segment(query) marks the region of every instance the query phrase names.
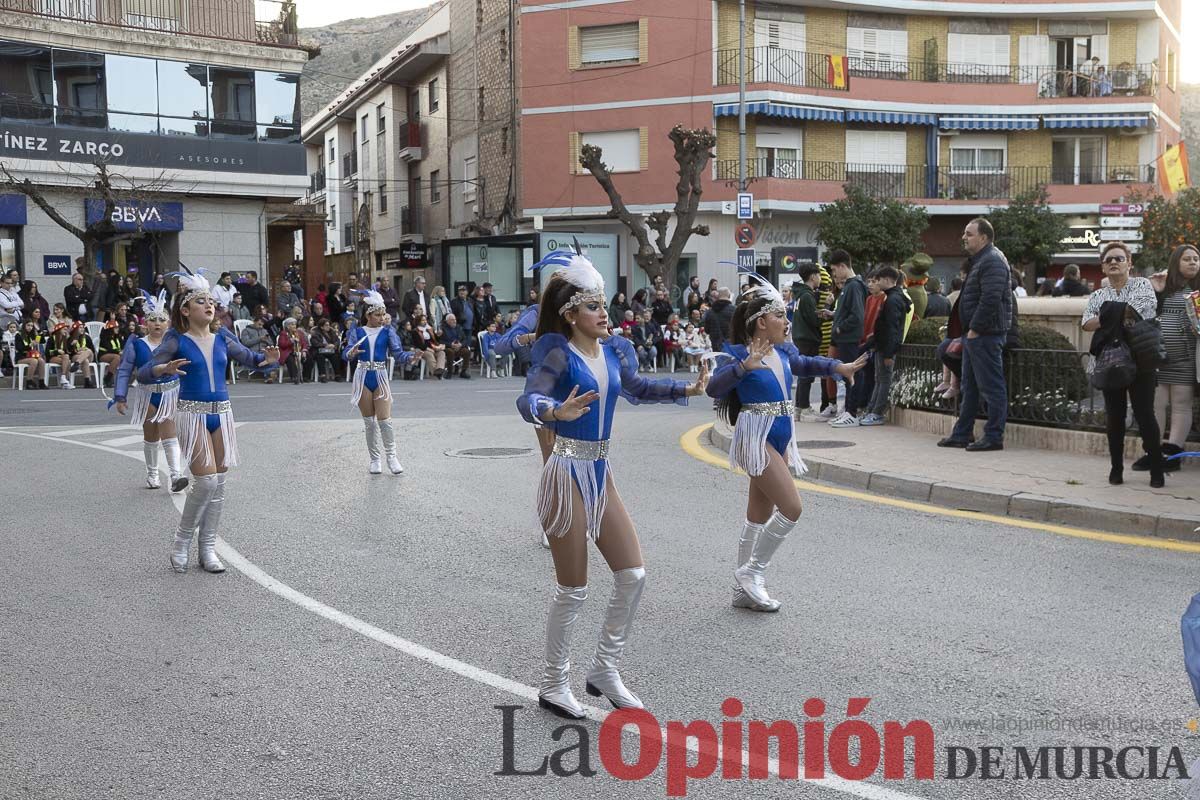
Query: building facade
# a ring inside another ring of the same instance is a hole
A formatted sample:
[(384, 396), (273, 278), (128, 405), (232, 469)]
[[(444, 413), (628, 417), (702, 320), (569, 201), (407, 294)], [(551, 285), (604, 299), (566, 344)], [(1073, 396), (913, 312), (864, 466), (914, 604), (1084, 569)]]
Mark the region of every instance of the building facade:
[[(1098, 226), (1099, 205), (1154, 191), (1154, 160), (1180, 137), (1180, 0), (1114, 0), (1001, 3), (982, 0), (754, 2), (746, 1), (747, 175), (755, 199), (758, 267), (778, 277), (818, 253), (813, 212), (842, 196), (847, 183), (924, 206), (933, 219), (925, 243), (942, 274), (958, 270), (960, 233), (966, 221), (1030, 189), (1046, 185), (1054, 209), (1069, 218), (1074, 240), (1089, 242), (1088, 226)], [(582, 229), (619, 235), (622, 267), (631, 289), (645, 284), (645, 275), (630, 266), (631, 237), (605, 215), (610, 207), (600, 186), (576, 164), (581, 144), (600, 144), (628, 207), (646, 212), (675, 205), (676, 166), (667, 133), (674, 124), (715, 129), (719, 140), (700, 209), (712, 235), (691, 238), (677, 281), (682, 286), (691, 273), (733, 284), (736, 217), (730, 214), (738, 186), (738, 0), (629, 0), (625, 2), (552, 3), (524, 0), (521, 9), (521, 150), (539, 156), (524, 161), (523, 211), (550, 229)], [(1066, 242), (1058, 261), (1097, 262), (1097, 249)]]
[[(277, 280), (294, 261), (296, 232), (319, 227), (320, 221), (294, 202), (308, 185), (299, 130), (299, 73), (309, 54), (297, 44), (294, 5), (273, 2), (267, 19), (256, 19), (253, 1), (138, 3), (137, 9), (93, 0), (53, 4), (0, 0), (0, 162), (17, 181), (28, 179), (69, 223), (82, 228), (103, 215), (104, 203), (85, 187), (96, 182), (99, 160), (105, 163), (118, 199), (112, 218), (118, 234), (97, 251), (97, 266), (133, 276), (146, 289), (156, 275), (185, 266), (238, 273), (256, 271), (264, 281)], [(50, 300), (59, 300), (84, 246), (26, 197), (0, 188), (0, 259), (35, 281)]]

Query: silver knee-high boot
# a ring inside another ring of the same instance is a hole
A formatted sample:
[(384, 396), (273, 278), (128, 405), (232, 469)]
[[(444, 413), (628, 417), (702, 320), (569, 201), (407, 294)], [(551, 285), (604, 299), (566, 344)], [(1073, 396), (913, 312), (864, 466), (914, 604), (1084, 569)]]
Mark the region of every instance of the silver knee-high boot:
[(199, 523), (198, 547), (199, 565), (206, 571), (212, 573), (220, 573), (225, 571), (225, 567), (215, 553), (215, 545), (217, 537), (217, 530), (223, 508), (227, 473), (218, 473), (216, 487), (213, 491)]
[(754, 544), (749, 561), (735, 570), (735, 579), (752, 603), (761, 606), (778, 605), (777, 601), (773, 601), (766, 592), (764, 575), (773, 555), (797, 524), (776, 510), (765, 525)]
[(180, 461), (180, 449), (178, 439), (173, 437), (161, 440), (162, 446), (169, 473), (171, 483), (170, 488), (171, 492), (180, 492), (188, 486), (188, 479), (182, 472)]
[(368, 452), (370, 457), (369, 474), (381, 474), (382, 470), (379, 440), (380, 429), (377, 421), (374, 416), (363, 417), (364, 429)]
[(625, 687), (618, 672), (619, 664), (627, 643), (632, 624), (645, 584), (645, 568), (640, 566), (613, 572), (614, 586), (594, 657), (586, 676), (586, 689), (589, 695), (605, 696), (615, 708), (645, 708), (640, 699)]
[(158, 466), (158, 441), (143, 441), (143, 451), (146, 468), (146, 487), (152, 489), (156, 489), (161, 487)]
[(391, 418), (377, 421), (383, 445), (383, 451), (386, 458), (389, 469), (393, 474), (403, 474), (403, 468), (397, 457), (394, 431)]
[[(756, 523), (746, 520), (738, 544), (738, 559), (735, 569), (747, 564), (751, 558), (754, 545), (764, 528), (764, 523)], [(732, 606), (736, 608), (743, 608), (765, 612), (773, 612), (778, 610), (780, 606), (779, 602), (772, 599), (768, 604), (760, 605), (752, 601), (734, 577)]]
[(559, 716), (574, 719), (585, 718), (585, 710), (572, 694), (570, 683), (570, 638), (581, 608), (587, 597), (587, 586), (571, 587), (556, 585), (556, 592), (551, 604), (547, 622), (544, 672), (539, 689), (539, 705)]
[(175, 537), (170, 559), (171, 566), (176, 572), (183, 573), (188, 570), (189, 550), (192, 537), (198, 526), (210, 499), (218, 484), (216, 475), (196, 476), (187, 497)]

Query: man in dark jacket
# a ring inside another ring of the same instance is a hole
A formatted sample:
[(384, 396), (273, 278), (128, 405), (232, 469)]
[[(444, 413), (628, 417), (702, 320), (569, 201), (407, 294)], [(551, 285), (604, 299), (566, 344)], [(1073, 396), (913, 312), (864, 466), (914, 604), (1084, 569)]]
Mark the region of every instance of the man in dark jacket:
[(422, 314), (428, 316), (428, 305), (429, 299), (425, 291), (426, 282), (423, 276), (419, 275), (415, 278), (413, 288), (405, 293), (401, 307), (406, 319), (414, 319), (414, 311), (419, 309)]
[(709, 335), (713, 352), (722, 352), (730, 336), (730, 327), (734, 309), (731, 299), (730, 290), (726, 287), (722, 287), (717, 290), (717, 299), (703, 318), (702, 326)]
[(670, 302), (667, 298), (666, 292), (662, 290), (658, 290), (655, 295), (655, 298), (651, 306), (653, 321), (660, 326), (665, 326), (674, 312)]
[[(1005, 257), (994, 245), (994, 229), (987, 220), (978, 217), (967, 224), (962, 239), (971, 266), (959, 298), (959, 315), (965, 335), (963, 354), (961, 399), (958, 420), (951, 435), (938, 442), (941, 447), (961, 447), (973, 452), (1003, 449), (1003, 441), (1008, 405), (1004, 368), (1003, 352), (1013, 313), (1013, 296), (1011, 288), (1011, 269)], [(981, 396), (987, 407), (988, 418), (982, 439), (973, 442), (974, 424)]]
[(874, 362), (874, 387), (867, 412), (860, 420), (861, 425), (868, 426), (885, 424), (885, 417), (888, 407), (895, 362), (904, 338), (905, 323), (913, 303), (902, 288), (898, 286), (901, 274), (894, 267), (884, 266), (875, 273), (875, 279), (884, 296), (884, 300), (876, 320), (873, 332)]
[[(817, 313), (817, 298), (816, 293), (821, 281), (820, 268), (814, 264), (806, 263), (799, 271), (800, 281), (792, 283), (792, 294), (794, 302), (791, 333), (793, 342), (801, 354), (808, 356), (818, 355), (820, 350), (822, 322)], [(795, 398), (796, 409), (802, 416), (810, 412), (810, 399), (813, 377), (798, 378)]]
[(479, 325), (480, 330), (484, 329), (495, 320), (499, 312), (497, 301), (493, 293), (493, 286), (490, 282), (486, 282), (481, 285), (482, 294), (477, 305), (477, 311), (481, 314)]
[(652, 319), (651, 312), (648, 310), (643, 313), (642, 319), (631, 329), (632, 338), (639, 360), (640, 366), (647, 369), (651, 369), (655, 367), (659, 349), (658, 345), (661, 340), (661, 335), (658, 328)]
[(952, 309), (950, 302), (941, 292), (941, 283), (936, 277), (930, 277), (926, 285), (928, 298), (925, 318), (944, 317), (949, 317)]
[(246, 273), (244, 283), (237, 287), (242, 297), (243, 304), (250, 310), (252, 315), (257, 315), (260, 306), (264, 306), (269, 310), (269, 298), (267, 288), (258, 281), (257, 272), (251, 271)]
[(468, 336), (473, 335), (476, 327), (476, 320), (475, 307), (468, 294), (468, 288), (464, 283), (457, 288), (456, 297), (450, 301), (450, 308)]
[(1065, 267), (1062, 282), (1055, 286), (1052, 292), (1052, 296), (1057, 297), (1063, 296), (1074, 297), (1087, 296), (1090, 292), (1080, 279), (1080, 270), (1077, 264), (1069, 264)]
[(470, 360), (469, 337), (452, 312), (444, 318), (439, 340), (446, 348), (446, 361), (448, 371), (453, 374), (457, 362), (460, 378), (465, 379), (470, 379)]
[[(841, 282), (842, 287), (835, 309), (831, 334), (831, 346), (836, 349), (837, 358), (846, 363), (854, 362), (861, 354), (860, 342), (863, 338), (867, 289), (865, 282), (854, 272), (851, 257), (845, 250), (834, 250), (828, 254), (829, 271), (835, 282)], [(844, 412), (829, 423), (834, 427), (853, 427), (859, 424), (858, 411), (868, 400), (863, 391), (867, 381), (856, 380), (852, 386), (847, 386)]]

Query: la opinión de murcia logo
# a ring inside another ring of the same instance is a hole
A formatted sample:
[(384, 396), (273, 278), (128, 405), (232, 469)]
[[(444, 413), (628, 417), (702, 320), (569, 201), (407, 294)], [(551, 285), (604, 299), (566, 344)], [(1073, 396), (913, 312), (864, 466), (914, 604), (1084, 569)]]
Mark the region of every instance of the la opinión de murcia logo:
[[(798, 724), (790, 720), (743, 720), (744, 704), (736, 698), (727, 698), (721, 705), (722, 720), (715, 724), (705, 720), (669, 721), (663, 725), (645, 709), (616, 709), (600, 725), (595, 755), (588, 726), (575, 723), (559, 725), (549, 735), (556, 748), (544, 755), (519, 758), (516, 749), (516, 712), (525, 708), (519, 705), (494, 705), (501, 712), (502, 736), (501, 769), (493, 774), (508, 777), (596, 777), (595, 756), (609, 776), (626, 781), (645, 781), (665, 764), (665, 786), (667, 797), (686, 797), (690, 780), (766, 780), (773, 773), (783, 780), (799, 780), (803, 760), (803, 780), (823, 780), (829, 772), (843, 780), (935, 780), (936, 747), (934, 727), (924, 720), (882, 722), (882, 733), (871, 723), (861, 718), (871, 698), (849, 698), (845, 719), (835, 724), (825, 722), (826, 701), (810, 697), (802, 707), (807, 719)], [(1189, 778), (1180, 747), (1138, 746), (1063, 746), (946, 746), (942, 778), (950, 780), (1152, 780)], [(636, 746), (623, 748), (623, 737), (631, 734)], [(772, 745), (778, 756), (770, 758)]]

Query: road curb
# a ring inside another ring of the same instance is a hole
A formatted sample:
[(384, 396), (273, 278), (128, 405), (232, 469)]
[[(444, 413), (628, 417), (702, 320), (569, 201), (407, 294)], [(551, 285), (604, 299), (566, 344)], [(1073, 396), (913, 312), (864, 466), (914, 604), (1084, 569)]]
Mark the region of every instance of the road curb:
[[(915, 501), (950, 509), (1007, 516), (1055, 524), (1097, 529), (1111, 532), (1194, 542), (1200, 542), (1200, 517), (1163, 514), (1096, 503), (1083, 504), (1063, 498), (1019, 492), (1006, 493), (1002, 491), (837, 463), (806, 455), (804, 459), (810, 471), (804, 479)], [(712, 425), (706, 433), (709, 444), (724, 452), (729, 452), (731, 437)]]

